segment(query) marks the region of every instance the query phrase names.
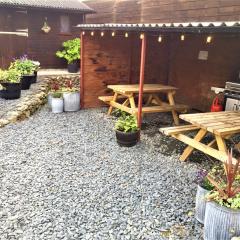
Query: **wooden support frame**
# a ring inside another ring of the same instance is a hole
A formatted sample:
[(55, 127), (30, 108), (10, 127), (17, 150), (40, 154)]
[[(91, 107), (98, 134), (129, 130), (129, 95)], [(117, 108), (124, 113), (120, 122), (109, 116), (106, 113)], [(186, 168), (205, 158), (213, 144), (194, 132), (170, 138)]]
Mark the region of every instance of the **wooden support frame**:
[(84, 35), (82, 32), (80, 36), (81, 44), (81, 50), (80, 54), (81, 58), (80, 65), (80, 107), (83, 108), (84, 106), (84, 44), (85, 46), (84, 41)]
[(141, 129), (142, 121), (142, 107), (143, 93), (143, 89), (145, 73), (145, 68), (146, 54), (147, 38), (146, 34), (144, 34), (142, 39), (141, 56), (140, 72), (139, 89), (138, 107), (138, 113), (137, 117), (138, 121), (138, 125), (139, 129)]

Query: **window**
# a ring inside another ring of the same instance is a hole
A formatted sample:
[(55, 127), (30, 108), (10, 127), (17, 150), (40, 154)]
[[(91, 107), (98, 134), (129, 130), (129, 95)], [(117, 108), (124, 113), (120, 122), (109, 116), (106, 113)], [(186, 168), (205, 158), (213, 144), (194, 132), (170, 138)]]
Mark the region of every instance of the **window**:
[(60, 33), (65, 34), (71, 34), (71, 26), (69, 16), (63, 15), (61, 16), (60, 17)]

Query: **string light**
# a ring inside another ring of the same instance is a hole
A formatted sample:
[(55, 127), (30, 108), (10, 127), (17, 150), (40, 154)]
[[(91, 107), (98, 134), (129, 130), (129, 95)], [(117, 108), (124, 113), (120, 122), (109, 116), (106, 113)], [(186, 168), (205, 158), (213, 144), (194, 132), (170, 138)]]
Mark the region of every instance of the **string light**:
[(163, 36), (159, 35), (158, 40), (158, 42), (162, 42), (162, 37)]
[(112, 32), (112, 37), (113, 37), (117, 34), (115, 32)]
[(184, 41), (185, 39), (185, 35), (183, 33), (181, 36), (181, 41)]
[(101, 37), (105, 36), (104, 35), (104, 32), (101, 32)]
[(206, 43), (208, 44), (212, 42), (212, 36), (208, 35), (210, 36), (207, 36)]
[(84, 32), (83, 30), (82, 35), (85, 35), (85, 31)]
[(94, 32), (91, 32), (91, 36), (94, 36)]
[(140, 39), (144, 39), (144, 34), (142, 32), (140, 35)]
[(125, 34), (126, 39), (127, 37), (128, 39), (128, 35), (129, 36), (127, 32)]

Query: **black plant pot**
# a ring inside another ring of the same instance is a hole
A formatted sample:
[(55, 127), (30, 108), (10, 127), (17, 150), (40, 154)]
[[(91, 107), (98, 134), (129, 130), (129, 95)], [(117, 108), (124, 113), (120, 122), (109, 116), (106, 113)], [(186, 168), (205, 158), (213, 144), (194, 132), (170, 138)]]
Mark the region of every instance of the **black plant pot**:
[(77, 62), (79, 61), (68, 64), (68, 72), (71, 73), (77, 73), (79, 69), (79, 62)]
[(116, 136), (117, 142), (120, 146), (131, 147), (137, 144), (137, 143), (139, 139), (139, 131), (135, 132), (131, 132), (127, 133), (116, 130)]
[(4, 88), (5, 89), (1, 90), (1, 94), (0, 92), (1, 99), (2, 98), (11, 100), (20, 98), (21, 94), (21, 83), (1, 83), (1, 84)]
[(21, 79), (21, 87), (22, 85), (21, 89), (23, 90), (26, 90), (30, 88), (32, 82), (34, 77), (34, 75), (23, 75)]
[(39, 72), (35, 71), (34, 70), (34, 75), (32, 79), (32, 82), (31, 83), (33, 84), (37, 82), (37, 73)]

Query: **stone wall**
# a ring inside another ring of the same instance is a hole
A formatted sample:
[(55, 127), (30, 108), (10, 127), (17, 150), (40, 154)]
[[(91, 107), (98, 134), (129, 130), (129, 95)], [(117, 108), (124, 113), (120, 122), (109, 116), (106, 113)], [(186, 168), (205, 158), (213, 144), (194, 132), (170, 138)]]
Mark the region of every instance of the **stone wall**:
[(47, 100), (47, 96), (52, 84), (54, 83), (58, 83), (60, 87), (65, 86), (67, 80), (72, 80), (75, 88), (79, 88), (80, 82), (80, 77), (75, 75), (70, 76), (53, 76), (39, 77), (38, 82), (32, 85), (30, 90), (27, 90), (24, 94), (20, 99), (11, 101), (11, 108), (6, 108), (4, 114), (1, 115), (0, 120), (0, 127), (3, 127), (8, 124), (23, 120), (29, 117), (33, 114), (45, 104)]

